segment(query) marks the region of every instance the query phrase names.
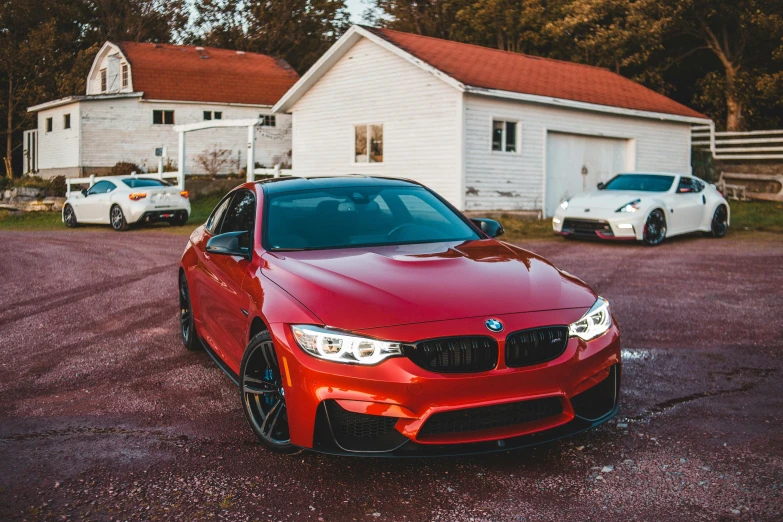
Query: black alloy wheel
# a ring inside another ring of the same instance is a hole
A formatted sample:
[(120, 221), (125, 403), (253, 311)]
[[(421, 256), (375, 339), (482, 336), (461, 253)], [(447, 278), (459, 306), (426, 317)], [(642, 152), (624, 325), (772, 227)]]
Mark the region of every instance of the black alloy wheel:
[(180, 272), (179, 281), (180, 326), (180, 330), (183, 344), (189, 351), (195, 351), (201, 348), (200, 342), (196, 333), (194, 319), (187, 281), (184, 272)]
[(288, 416), (282, 379), (283, 379), (273, 343), (269, 332), (262, 332), (252, 338), (245, 352), (240, 371), (240, 395), (245, 415), (252, 429), (262, 444), (270, 450), (281, 453), (291, 453), (298, 452), (299, 448), (291, 444), (290, 439)]
[(721, 238), (726, 235), (728, 228), (728, 211), (725, 205), (721, 205), (715, 210), (711, 224), (711, 235), (716, 238)]
[(110, 216), (111, 225), (115, 231), (124, 231), (128, 229), (128, 224), (124, 217), (124, 214), (120, 206), (115, 204), (111, 207)]
[(63, 217), (66, 227), (73, 228), (77, 226), (78, 224), (75, 212), (70, 204), (66, 204), (63, 209)]
[(665, 216), (660, 209), (654, 209), (649, 215), (644, 225), (643, 234), (643, 240), (645, 244), (652, 246), (659, 245), (665, 237), (667, 229)]

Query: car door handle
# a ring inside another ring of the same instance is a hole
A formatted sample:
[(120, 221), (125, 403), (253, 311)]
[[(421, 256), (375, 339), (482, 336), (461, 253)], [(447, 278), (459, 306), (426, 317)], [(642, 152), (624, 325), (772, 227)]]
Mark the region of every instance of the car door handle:
[(703, 204), (707, 205), (706, 204), (706, 198), (703, 194), (702, 196), (702, 200)]

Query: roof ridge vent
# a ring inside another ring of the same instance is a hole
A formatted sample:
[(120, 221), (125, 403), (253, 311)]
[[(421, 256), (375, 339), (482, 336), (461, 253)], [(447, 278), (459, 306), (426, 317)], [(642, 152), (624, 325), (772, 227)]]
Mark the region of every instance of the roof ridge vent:
[(205, 48), (201, 46), (199, 46), (195, 47), (195, 50), (198, 51), (204, 51), (205, 49)]
[(244, 55), (246, 54), (245, 51), (238, 50), (237, 52), (236, 50), (236, 54), (239, 55)]

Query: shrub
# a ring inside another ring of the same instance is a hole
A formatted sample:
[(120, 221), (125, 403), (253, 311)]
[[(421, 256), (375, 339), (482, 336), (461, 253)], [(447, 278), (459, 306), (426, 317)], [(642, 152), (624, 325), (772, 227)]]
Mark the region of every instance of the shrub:
[(117, 162), (111, 169), (108, 174), (110, 176), (123, 176), (128, 175), (134, 172), (139, 173), (145, 172), (144, 170), (136, 164), (131, 162)]
[(66, 197), (66, 180), (65, 176), (55, 176), (49, 180), (47, 190), (50, 196), (61, 197)]

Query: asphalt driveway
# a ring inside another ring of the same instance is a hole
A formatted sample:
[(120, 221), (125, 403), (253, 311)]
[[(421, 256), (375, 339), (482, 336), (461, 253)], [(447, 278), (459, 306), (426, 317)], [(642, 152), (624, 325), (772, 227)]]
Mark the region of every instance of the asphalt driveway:
[(594, 431), (534, 449), (493, 455), (433, 460), (351, 459), (303, 453), (291, 458), (267, 453), (256, 443), (239, 407), (237, 390), (205, 353), (188, 353), (179, 343), (177, 313), (176, 266), (186, 240), (182, 237), (147, 231), (121, 234), (96, 229), (58, 232), (0, 232), (0, 519), (5, 520), (372, 520), (783, 520), (783, 235), (756, 235), (715, 240), (689, 237), (668, 241), (659, 247), (552, 240), (532, 241), (523, 245), (585, 280), (611, 302), (623, 333), (624, 385), (620, 417)]

